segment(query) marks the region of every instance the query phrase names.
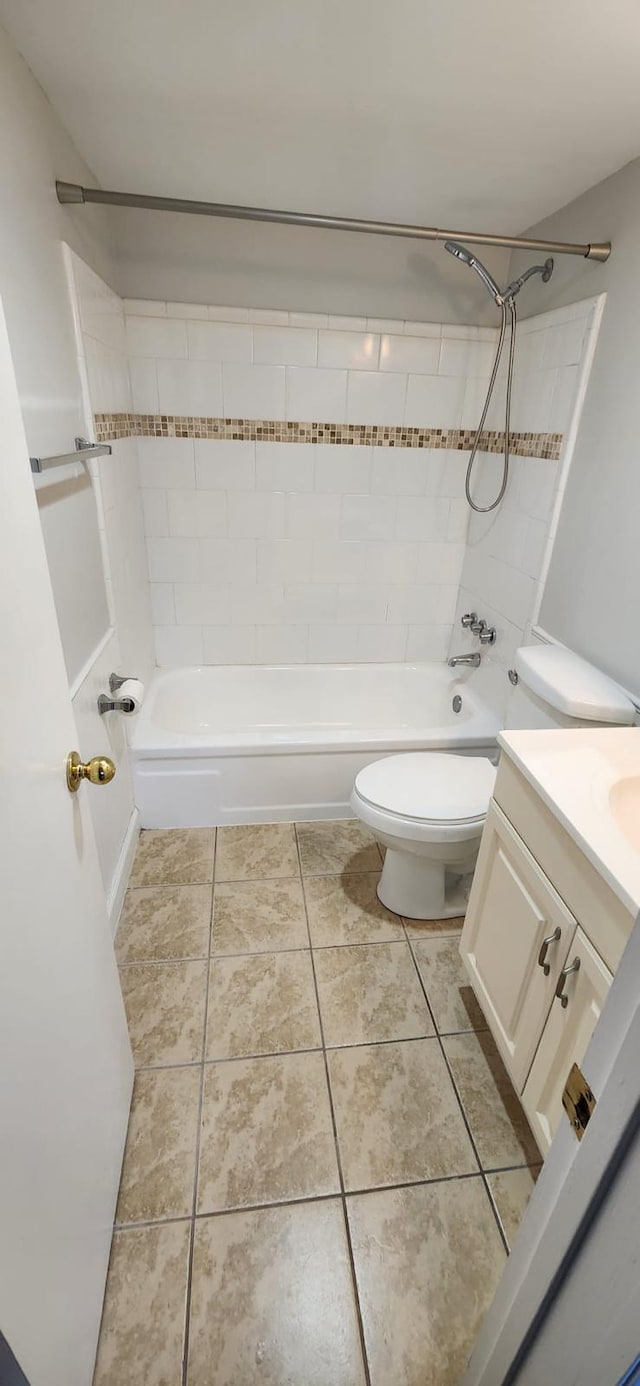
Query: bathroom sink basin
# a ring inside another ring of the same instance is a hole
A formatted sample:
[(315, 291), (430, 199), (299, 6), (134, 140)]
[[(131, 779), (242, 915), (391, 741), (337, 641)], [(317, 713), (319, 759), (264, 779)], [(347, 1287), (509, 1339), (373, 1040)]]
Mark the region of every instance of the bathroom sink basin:
[(612, 786), (609, 797), (611, 813), (618, 827), (632, 847), (640, 854), (640, 775), (623, 777)]

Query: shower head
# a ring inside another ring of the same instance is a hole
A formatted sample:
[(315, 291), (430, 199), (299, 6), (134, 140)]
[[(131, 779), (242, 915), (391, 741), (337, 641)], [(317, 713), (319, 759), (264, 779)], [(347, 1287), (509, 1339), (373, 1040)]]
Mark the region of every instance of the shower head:
[(444, 242), (444, 247), (448, 252), (468, 265), (476, 272), (495, 301), (499, 306), (502, 304), (504, 297), (495, 281), (489, 272), (479, 259), (463, 245), (456, 241), (448, 240)]
[(466, 264), (471, 265), (473, 261), (473, 257), (470, 251), (460, 243), (455, 241), (447, 240), (444, 244), (444, 248), (451, 254), (457, 258), (461, 259)]

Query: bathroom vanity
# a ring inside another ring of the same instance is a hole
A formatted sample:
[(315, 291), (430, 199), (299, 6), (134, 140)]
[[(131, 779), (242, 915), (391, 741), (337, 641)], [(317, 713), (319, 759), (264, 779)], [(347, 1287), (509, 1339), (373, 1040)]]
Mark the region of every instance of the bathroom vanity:
[(508, 732), (500, 736), (502, 755), (480, 848), (460, 949), (475, 992), (540, 1147), (546, 1153), (562, 1116), (562, 1094), (571, 1066), (582, 1061), (640, 907), (640, 728)]

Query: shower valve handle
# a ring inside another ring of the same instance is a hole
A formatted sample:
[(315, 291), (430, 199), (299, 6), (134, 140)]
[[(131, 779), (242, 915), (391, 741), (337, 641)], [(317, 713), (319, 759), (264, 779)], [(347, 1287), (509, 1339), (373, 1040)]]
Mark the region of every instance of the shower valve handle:
[(462, 615), (461, 620), (461, 626), (466, 629), (471, 627), (472, 629), (474, 624), (478, 619), (476, 612), (471, 612)]

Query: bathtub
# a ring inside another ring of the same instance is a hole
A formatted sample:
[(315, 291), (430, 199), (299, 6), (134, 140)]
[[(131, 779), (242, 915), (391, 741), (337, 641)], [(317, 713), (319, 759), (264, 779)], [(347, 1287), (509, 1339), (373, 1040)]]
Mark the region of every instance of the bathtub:
[[(456, 676), (445, 664), (421, 664), (240, 666), (191, 667), (156, 673), (130, 738), (135, 797), (143, 827), (205, 826), (350, 816), (349, 799), (355, 774), (374, 759), (398, 751), (437, 749), (488, 755), (494, 750), (500, 723), (475, 695), (469, 670)], [(453, 699), (461, 697), (460, 711), (454, 711)]]

